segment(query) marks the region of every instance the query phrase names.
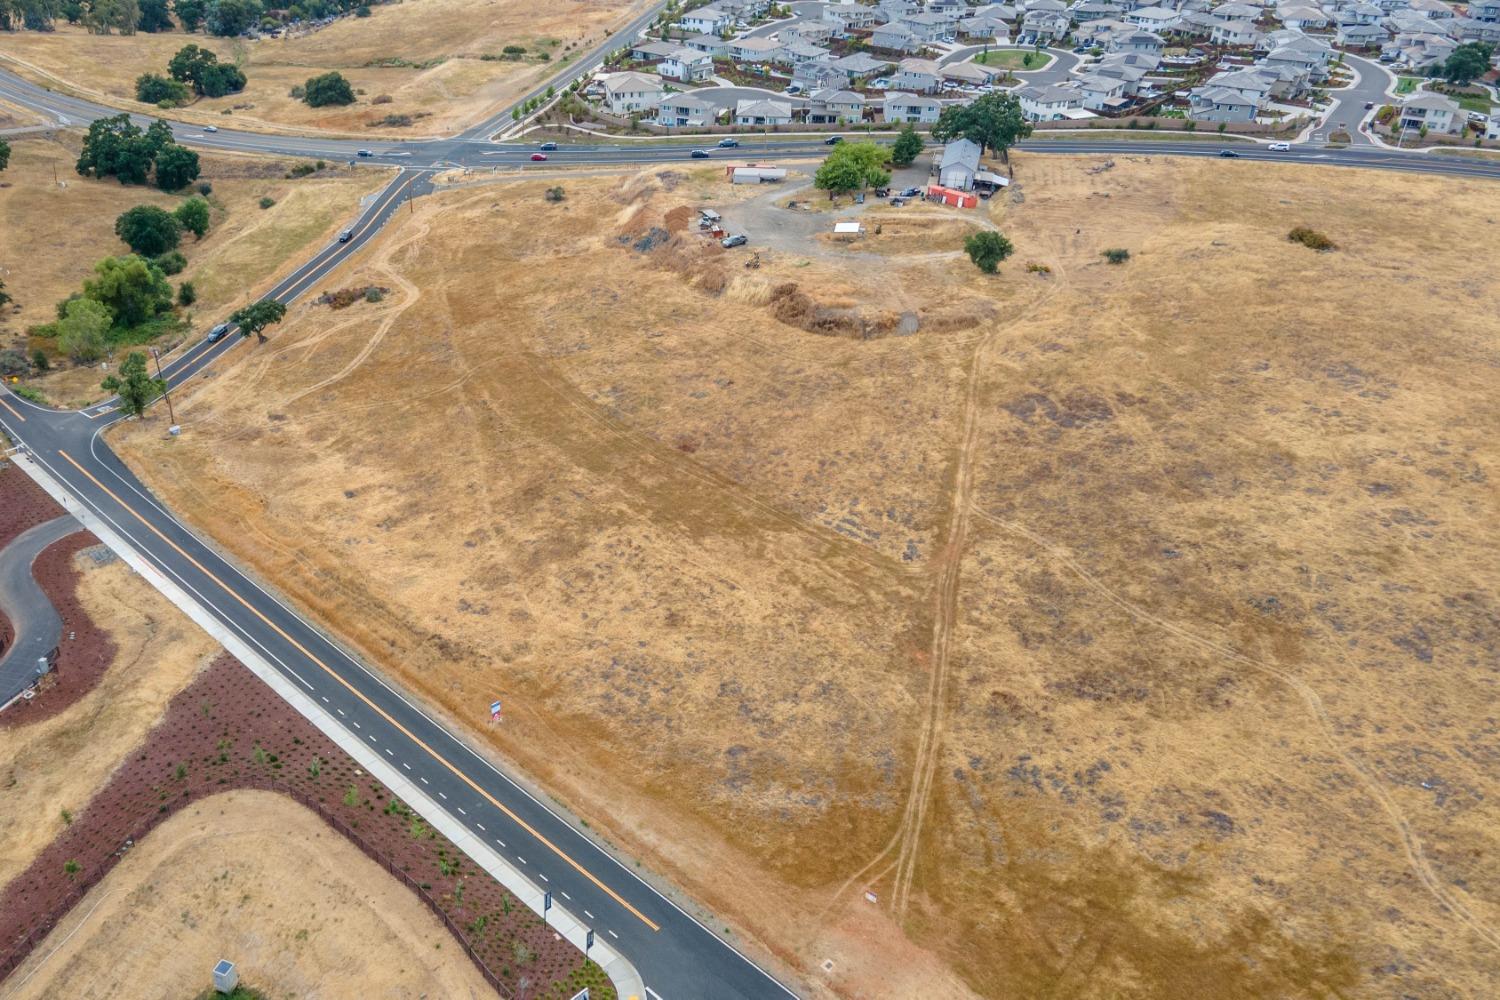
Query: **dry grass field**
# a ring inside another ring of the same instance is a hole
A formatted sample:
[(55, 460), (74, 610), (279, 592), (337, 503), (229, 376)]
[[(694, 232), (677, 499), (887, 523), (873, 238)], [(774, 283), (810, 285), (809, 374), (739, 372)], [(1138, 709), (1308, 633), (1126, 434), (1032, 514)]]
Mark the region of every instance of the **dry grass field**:
[(0, 813), (0, 886), (22, 871), (63, 828), (62, 809), (79, 816), (122, 759), (141, 742), (171, 700), (218, 651), (218, 646), (121, 561), (101, 564), (82, 553), (74, 561), (82, 574), (78, 587), (79, 599), (91, 619), (107, 632), (118, 648), (115, 659), (96, 688), (55, 717), (3, 731), (5, 758), (0, 765), (0, 782), (6, 806)]
[(10, 978), (9, 1000), (35, 1000), (63, 996), (127, 996), (149, 1000), (194, 996), (210, 985), (210, 970), (220, 958), (233, 957), (243, 982), (270, 997), (361, 997), (402, 1000), (424, 997), (478, 998), (496, 995), (434, 915), (408, 890), (306, 808), (272, 792), (233, 791), (206, 798), (161, 824), (93, 888)]
[[(44, 347), (55, 352), (55, 341), (25, 338), (28, 327), (55, 319), (55, 304), (80, 288), (100, 258), (129, 251), (114, 233), (115, 217), (132, 206), (145, 203), (173, 209), (193, 193), (169, 194), (150, 186), (125, 186), (112, 179), (89, 179), (77, 175), (78, 137), (64, 132), (54, 137), (30, 136), (13, 140), (11, 161), (0, 190), (0, 231), (28, 234), (26, 240), (0, 242), (0, 275), (17, 305), (0, 318), (0, 346)], [(308, 255), (356, 215), (361, 199), (383, 187), (391, 175), (385, 171), (328, 169), (303, 178), (287, 179), (288, 168), (301, 161), (273, 158), (203, 155), (201, 176), (213, 184), (211, 229), (201, 241), (186, 233), (181, 247), (189, 267), (171, 282), (192, 281), (199, 297), (191, 311), (201, 329), (272, 283), (289, 261)], [(59, 401), (80, 401), (101, 395), (96, 371), (61, 371), (37, 382), (40, 388)], [(269, 210), (258, 207), (263, 196), (276, 202)]]
[[(174, 118), (253, 129), (310, 128), (389, 136), (447, 134), (477, 122), (546, 79), (572, 58), (603, 41), (606, 30), (624, 23), (644, 6), (643, 0), (558, 0), (543, 5), (517, 0), (410, 0), (373, 7), (370, 18), (344, 18), (318, 31), (295, 37), (235, 40), (179, 32), (100, 37), (61, 22), (54, 33), (23, 32), (7, 35), (0, 65), (31, 78), (65, 86), (80, 94), (136, 110), (134, 80), (144, 72), (162, 73), (173, 54), (189, 42), (214, 50), (222, 61), (237, 62), (249, 78), (244, 92), (198, 102), (172, 113)], [(291, 88), (332, 69), (341, 72), (359, 92), (355, 105), (311, 108), (290, 96)], [(506, 45), (523, 45), (529, 54), (519, 61), (497, 59)], [(410, 126), (392, 127), (377, 124), (392, 115), (412, 116)]]
[[(184, 435), (168, 440), (161, 419), (120, 427), (114, 442), (159, 493), (397, 676), (515, 760), (604, 831), (800, 969), (814, 988), (846, 996), (1265, 997), (1487, 996), (1500, 990), (1493, 705), (1500, 648), (1500, 534), (1495, 491), (1500, 282), (1453, 230), (1454, 205), (1478, 220), (1500, 215), (1500, 188), (1482, 183), (1266, 164), (1018, 156), (1018, 187), (987, 211), (1018, 248), (999, 276), (985, 278), (935, 236), (964, 230), (935, 212), (931, 231), (901, 222), (887, 246), (763, 250), (758, 271), (688, 232), (694, 206), (754, 210), (711, 171), (565, 179), (566, 201), (545, 203), (541, 178), (424, 198), (326, 287), (387, 287), (386, 299), (335, 312), (304, 299), (266, 346), (247, 345), (177, 406)], [(1341, 248), (1321, 255), (1285, 239), (1300, 224), (1324, 230)], [(504, 727), (479, 725), (493, 696), (507, 701)], [(1106, 247), (1130, 248), (1127, 265), (1105, 264)]]

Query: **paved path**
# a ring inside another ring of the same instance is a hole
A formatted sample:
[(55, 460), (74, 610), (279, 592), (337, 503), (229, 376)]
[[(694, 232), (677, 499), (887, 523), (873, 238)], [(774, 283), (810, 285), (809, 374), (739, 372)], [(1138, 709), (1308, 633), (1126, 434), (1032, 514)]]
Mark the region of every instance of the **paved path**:
[(62, 622), (55, 609), (32, 575), (33, 562), (42, 551), (59, 540), (82, 529), (73, 515), (65, 514), (25, 531), (0, 552), (0, 606), (15, 631), (15, 641), (0, 657), (0, 706), (6, 705), (34, 682), (37, 676), (37, 661), (58, 645), (61, 637)]
[[(1392, 102), (1396, 79), (1390, 72), (1376, 62), (1346, 54), (1343, 61), (1356, 75), (1356, 79), (1349, 87), (1328, 92), (1335, 102), (1312, 131), (1324, 140), (1333, 132), (1341, 129), (1348, 132), (1351, 138), (1351, 145), (1374, 148), (1379, 146), (1361, 126), (1371, 119), (1382, 104)], [(1365, 104), (1374, 104), (1373, 108), (1366, 110)]]

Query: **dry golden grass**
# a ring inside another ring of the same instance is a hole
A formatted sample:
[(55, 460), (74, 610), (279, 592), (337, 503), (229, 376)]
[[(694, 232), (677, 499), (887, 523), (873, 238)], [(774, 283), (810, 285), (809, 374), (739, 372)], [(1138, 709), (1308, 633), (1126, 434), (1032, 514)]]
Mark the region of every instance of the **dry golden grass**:
[[(42, 347), (55, 355), (56, 341), (24, 336), (30, 326), (55, 320), (55, 304), (80, 288), (100, 258), (129, 251), (113, 232), (117, 215), (136, 204), (153, 204), (171, 210), (196, 191), (170, 195), (150, 186), (125, 186), (112, 179), (89, 179), (77, 175), (78, 138), (64, 133), (60, 138), (26, 137), (13, 141), (10, 165), (3, 175), (8, 185), (0, 189), (0, 231), (26, 234), (26, 239), (0, 242), (0, 276), (18, 305), (0, 318), (0, 346)], [(268, 286), (289, 262), (308, 255), (356, 215), (360, 200), (389, 182), (389, 172), (328, 170), (293, 181), (285, 177), (294, 160), (230, 156), (202, 156), (202, 177), (213, 183), (211, 228), (201, 242), (187, 233), (181, 248), (190, 265), (171, 282), (192, 281), (199, 297), (189, 313), (199, 331)], [(70, 370), (39, 380), (40, 387), (59, 402), (79, 402), (102, 395), (95, 370)], [(270, 209), (259, 208), (260, 198), (270, 196), (277, 203)]]
[(162, 823), (89, 892), (9, 980), (8, 1000), (34, 1000), (63, 996), (184, 997), (210, 986), (210, 970), (221, 957), (235, 960), (242, 982), (275, 997), (479, 998), (497, 996), (438, 921), (413, 894), (304, 807), (271, 792), (234, 791), (204, 799)]
[(121, 561), (99, 566), (89, 555), (81, 553), (75, 560), (82, 574), (77, 594), (92, 619), (111, 636), (118, 648), (115, 660), (95, 689), (56, 717), (4, 731), (5, 761), (0, 767), (5, 806), (0, 812), (0, 886), (20, 872), (63, 829), (62, 809), (81, 816), (96, 791), (132, 749), (141, 742), (171, 700), (219, 650), (218, 646)]
[[(373, 7), (371, 18), (345, 18), (313, 34), (246, 42), (178, 32), (101, 37), (62, 23), (51, 33), (22, 32), (8, 35), (0, 64), (30, 78), (65, 84), (81, 94), (140, 111), (134, 100), (134, 80), (144, 72), (164, 73), (172, 54), (189, 42), (214, 50), (221, 60), (237, 62), (249, 78), (245, 92), (216, 99), (202, 99), (172, 117), (222, 125), (228, 120), (243, 128), (314, 128), (396, 136), (450, 133), (478, 121), (517, 98), (561, 68), (565, 60), (600, 43), (609, 29), (638, 14), (644, 0), (558, 0), (541, 5), (520, 0), (413, 0)], [(292, 87), (328, 70), (339, 70), (361, 94), (353, 106), (312, 108), (289, 96)], [(531, 54), (543, 48), (551, 59), (481, 60), (482, 55), (499, 55), (508, 44), (524, 45)], [(416, 118), (411, 127), (368, 127), (387, 116), (404, 114)], [(390, 96), (389, 103), (373, 104), (378, 96)]]
[[(1282, 166), (1136, 159), (1020, 157), (1020, 194), (990, 210), (1019, 250), (994, 279), (937, 249), (879, 257), (766, 249), (758, 272), (681, 230), (693, 207), (747, 196), (680, 173), (568, 182), (568, 201), (547, 206), (538, 180), (426, 198), (332, 285), (391, 286), (387, 301), (338, 312), (303, 303), (265, 348), (248, 347), (178, 408), (187, 432), (169, 441), (158, 421), (123, 427), (118, 445), (159, 492), (454, 718), (476, 727), (491, 696), (503, 695), (513, 715), (487, 738), (597, 823), (837, 994), (1093, 997), (1484, 995), (1497, 992), (1491, 670), (1499, 650), (1494, 465), (1497, 282), (1450, 233), (1455, 204), (1481, 219), (1500, 213), (1500, 189), (1472, 182)], [(1317, 255), (1284, 239), (1294, 224), (1318, 227), (1346, 249)], [(921, 329), (902, 337), (884, 319), (908, 313)], [(1099, 258), (1113, 245), (1135, 255), (1121, 268)]]

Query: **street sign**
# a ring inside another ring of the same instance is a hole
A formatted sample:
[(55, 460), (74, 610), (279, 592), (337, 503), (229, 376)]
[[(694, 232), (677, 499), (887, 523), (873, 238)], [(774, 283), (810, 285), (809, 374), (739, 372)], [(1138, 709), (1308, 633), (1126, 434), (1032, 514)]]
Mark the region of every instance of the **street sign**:
[(497, 723), (501, 721), (502, 704), (500, 700), (494, 700), (490, 706), (490, 723)]
[(551, 909), (552, 902), (552, 896), (550, 890), (544, 893), (544, 914)]
[(586, 938), (585, 951), (586, 957), (594, 942), (594, 931), (590, 928), (586, 933)]

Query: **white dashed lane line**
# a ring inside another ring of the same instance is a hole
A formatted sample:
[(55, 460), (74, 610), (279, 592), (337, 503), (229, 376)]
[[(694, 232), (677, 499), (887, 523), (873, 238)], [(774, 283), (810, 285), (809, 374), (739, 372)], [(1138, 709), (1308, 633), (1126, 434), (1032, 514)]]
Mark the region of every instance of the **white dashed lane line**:
[(517, 858), (520, 863), (524, 865), (527, 864), (526, 860), (521, 856), (517, 853)]
[(437, 793), (441, 796), (440, 797), (446, 800), (447, 798), (446, 794), (441, 792)]
[(564, 891), (561, 891), (561, 895), (566, 899), (571, 901), (571, 896)]
[(384, 752), (386, 752), (388, 756), (394, 756), (392, 751), (388, 748), (384, 748)]
[(539, 877), (545, 882), (551, 882), (545, 874), (538, 873)]
[(362, 728), (360, 724), (355, 720), (351, 720), (355, 728), (360, 729)]
[(476, 824), (478, 829), (483, 832), (487, 832), (482, 824)]
[(619, 936), (612, 930), (607, 929), (607, 933), (618, 940)]
[(341, 717), (346, 715), (342, 709), (341, 709), (336, 709)]
[(590, 919), (596, 919), (593, 914), (589, 911), (585, 909), (584, 912), (586, 916)]
[(457, 809), (460, 814), (467, 815), (466, 810), (465, 810), (461, 807), (457, 807)]
[(406, 770), (410, 771), (411, 769), (409, 764), (405, 762), (403, 762), (403, 766)]
[(496, 838), (496, 843), (503, 848), (507, 846), (503, 840)]
[(428, 780), (424, 777), (420, 777), (420, 779), (424, 785), (429, 784)]

